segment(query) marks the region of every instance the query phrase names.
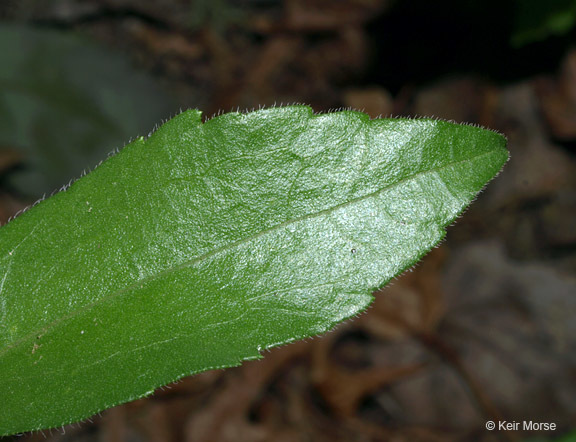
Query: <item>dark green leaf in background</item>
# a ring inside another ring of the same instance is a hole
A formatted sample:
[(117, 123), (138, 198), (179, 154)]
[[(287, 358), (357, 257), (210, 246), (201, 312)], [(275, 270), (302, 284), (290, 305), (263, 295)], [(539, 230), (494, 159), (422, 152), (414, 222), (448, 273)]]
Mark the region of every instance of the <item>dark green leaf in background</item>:
[(315, 116), (309, 107), (295, 106), (242, 114), (228, 113), (202, 124), (200, 111), (187, 111), (168, 122), (148, 139), (138, 139), (67, 190), (41, 203), (0, 229), (0, 435), (71, 423), (111, 406), (152, 393), (155, 388), (190, 374), (213, 368), (235, 366), (243, 360), (258, 358), (264, 349), (323, 332), (364, 310), (372, 301), (372, 292), (413, 264), (444, 237), (445, 229), (508, 160), (504, 137), (486, 129), (434, 120), (383, 119), (371, 120), (364, 114), (350, 111)]
[(519, 47), (534, 42), (543, 40), (551, 36), (556, 36), (566, 34), (572, 30), (576, 24), (576, 0), (556, 0), (552, 1), (532, 0), (516, 0), (516, 7), (514, 32), (512, 36), (511, 42), (514, 46)]
[(12, 175), (12, 184), (22, 193), (37, 198), (58, 188), (71, 177), (78, 177), (83, 170), (94, 165), (114, 148), (119, 147), (135, 134), (146, 132), (158, 121), (168, 115), (173, 106), (152, 79), (132, 68), (123, 57), (70, 32), (60, 32), (6, 24), (0, 24), (0, 52), (2, 59), (0, 66), (0, 148), (8, 147), (24, 153), (26, 169)]

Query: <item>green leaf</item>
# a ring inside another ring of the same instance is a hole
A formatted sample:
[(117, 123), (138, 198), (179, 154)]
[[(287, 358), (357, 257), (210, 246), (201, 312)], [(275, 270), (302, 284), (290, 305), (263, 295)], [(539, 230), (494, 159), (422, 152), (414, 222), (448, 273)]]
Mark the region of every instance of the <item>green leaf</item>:
[(200, 111), (186, 111), (168, 122), (147, 139), (139, 138), (66, 190), (32, 208), (0, 230), (0, 435), (57, 426), (82, 419), (111, 406), (153, 393), (155, 388), (190, 374), (239, 364), (243, 360), (259, 358), (264, 349), (327, 331), (337, 323), (364, 310), (372, 300), (372, 292), (409, 267), (445, 236), (444, 227), (453, 221), (508, 159), (504, 137), (488, 130), (429, 119), (370, 119), (363, 113), (348, 111), (315, 116), (305, 105), (226, 114), (202, 124)]
[(516, 12), (515, 17), (514, 31), (511, 40), (512, 46), (519, 47), (535, 42), (544, 40), (551, 36), (559, 36), (569, 33), (574, 27), (576, 23), (576, 0), (556, 0), (552, 2), (548, 2), (540, 0), (516, 0), (515, 5)]
[(124, 57), (72, 33), (0, 23), (0, 51), (2, 58), (0, 65), (0, 147), (9, 146), (25, 153), (26, 168), (10, 173), (10, 183), (22, 193), (37, 197), (58, 187), (72, 176), (78, 176), (85, 169), (92, 166), (112, 149), (136, 134), (145, 132), (160, 119), (169, 114), (173, 106), (152, 78), (134, 70)]

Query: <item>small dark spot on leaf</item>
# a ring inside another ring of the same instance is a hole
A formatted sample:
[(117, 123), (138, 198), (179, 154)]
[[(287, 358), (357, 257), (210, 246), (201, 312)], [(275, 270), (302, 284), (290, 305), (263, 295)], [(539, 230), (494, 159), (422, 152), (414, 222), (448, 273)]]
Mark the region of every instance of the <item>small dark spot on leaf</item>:
[(354, 254), (358, 251), (354, 248), (352, 248), (351, 251), (352, 254)]

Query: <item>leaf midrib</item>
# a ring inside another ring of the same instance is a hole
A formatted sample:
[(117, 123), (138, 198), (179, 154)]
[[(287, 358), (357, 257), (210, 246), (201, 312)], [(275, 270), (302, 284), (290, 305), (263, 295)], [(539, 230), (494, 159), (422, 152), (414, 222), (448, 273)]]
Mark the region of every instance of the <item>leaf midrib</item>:
[(115, 298), (141, 285), (166, 275), (194, 265), (220, 253), (240, 246), (246, 243), (288, 226), (304, 220), (332, 213), (340, 209), (374, 197), (406, 182), (431, 173), (436, 173), (453, 166), (474, 161), (478, 159), (499, 152), (495, 149), (462, 160), (449, 163), (437, 168), (433, 168), (415, 173), (368, 194), (350, 200), (325, 209), (288, 220), (257, 233), (228, 244), (218, 247), (213, 250), (189, 260), (183, 263), (166, 269), (153, 275), (142, 278), (125, 287), (69, 313), (61, 318), (55, 320), (38, 330), (30, 333), (0, 351), (0, 357), (35, 336), (43, 335), (49, 330), (57, 326), (64, 321), (107, 301)]

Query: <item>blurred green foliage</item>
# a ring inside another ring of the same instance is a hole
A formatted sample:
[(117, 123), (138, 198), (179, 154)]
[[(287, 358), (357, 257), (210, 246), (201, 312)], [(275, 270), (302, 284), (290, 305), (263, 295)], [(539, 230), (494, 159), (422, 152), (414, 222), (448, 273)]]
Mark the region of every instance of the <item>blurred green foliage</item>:
[(576, 442), (576, 430), (575, 430), (557, 439), (555, 439), (555, 442)]
[(531, 438), (524, 441), (526, 442), (576, 442), (576, 430), (574, 430), (560, 437), (553, 438), (541, 437), (535, 438)]
[(551, 36), (565, 34), (571, 31), (574, 27), (576, 23), (576, 0), (556, 0), (552, 1), (532, 0), (517, 0), (516, 4), (515, 23), (514, 31), (511, 38), (511, 42), (513, 46), (520, 47), (530, 43), (543, 40)]
[(242, 9), (238, 7), (228, 0), (192, 0), (190, 14), (189, 25), (192, 30), (197, 30), (205, 26), (213, 29), (218, 32), (222, 32), (229, 25), (239, 22), (245, 15)]
[(79, 177), (83, 170), (93, 167), (114, 149), (125, 144), (135, 135), (145, 135), (160, 119), (169, 117), (174, 110), (170, 101), (151, 78), (133, 69), (125, 57), (70, 33), (3, 24), (0, 28), (0, 51), (2, 58), (0, 65), (0, 147), (23, 151), (25, 167), (10, 176), (10, 184), (23, 194), (36, 198), (59, 188), (73, 178)]

